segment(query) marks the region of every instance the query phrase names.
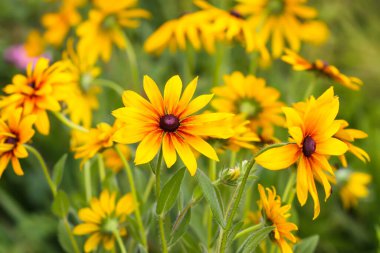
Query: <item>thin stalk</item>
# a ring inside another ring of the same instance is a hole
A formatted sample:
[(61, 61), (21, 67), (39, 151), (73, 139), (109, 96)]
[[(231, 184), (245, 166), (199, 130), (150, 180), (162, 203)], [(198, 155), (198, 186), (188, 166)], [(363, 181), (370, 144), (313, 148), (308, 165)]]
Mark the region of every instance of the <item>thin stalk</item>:
[(120, 236), (119, 231), (115, 230), (114, 232), (113, 230), (113, 233), (115, 237), (120, 249), (122, 253), (127, 253), (127, 251), (122, 240)]
[(82, 132), (89, 132), (89, 130), (81, 126), (76, 124), (69, 119), (61, 113), (59, 112), (53, 112), (53, 113), (58, 120), (59, 120), (65, 125), (71, 129), (76, 130), (78, 130)]
[(72, 245), (73, 249), (75, 253), (79, 253), (82, 251), (80, 251), (77, 243), (75, 239), (69, 224), (67, 219), (66, 217), (63, 219), (65, 228), (67, 233), (69, 236), (70, 241)]
[(97, 156), (98, 164), (99, 174), (100, 182), (102, 183), (104, 181), (105, 177), (105, 168), (104, 164), (103, 155), (100, 153), (99, 152)]
[(56, 186), (52, 180), (49, 173), (49, 170), (43, 158), (39, 152), (33, 147), (26, 144), (24, 144), (25, 148), (32, 153), (36, 157), (40, 164), (42, 169), (45, 176), (45, 178), (49, 186), (54, 197), (56, 196), (57, 192)]
[(139, 92), (140, 88), (139, 81), (139, 71), (137, 63), (136, 56), (133, 46), (128, 37), (124, 34), (124, 38), (126, 43), (126, 52), (129, 63), (131, 75), (132, 75), (133, 84), (132, 88), (133, 86), (134, 91)]
[[(212, 220), (213, 218), (212, 213), (210, 209), (208, 209), (205, 213), (207, 216), (207, 238), (209, 253), (212, 249), (210, 248), (213, 238), (213, 224)], [(209, 176), (211, 181), (215, 181), (216, 179), (216, 162), (217, 161), (209, 159)]]
[(84, 170), (84, 179), (85, 189), (86, 201), (89, 203), (92, 197), (91, 177), (90, 165), (89, 161), (85, 162), (83, 170)]
[(93, 82), (94, 84), (107, 88), (114, 90), (117, 94), (122, 95), (124, 90), (123, 89), (120, 85), (115, 82), (111, 81), (112, 80), (100, 79), (95, 79)]
[(162, 253), (168, 253), (168, 249), (166, 240), (165, 236), (164, 223), (164, 217), (161, 215), (159, 215), (158, 218), (159, 228), (161, 243), (162, 249)]
[(219, 76), (221, 72), (221, 69), (223, 61), (224, 55), (224, 51), (221, 44), (217, 45), (217, 50), (216, 54), (215, 65), (213, 79), (213, 86), (217, 86), (219, 83)]
[(119, 156), (122, 161), (127, 177), (131, 190), (133, 198), (135, 202), (136, 207), (135, 211), (136, 219), (138, 224), (139, 230), (143, 245), (147, 252), (147, 241), (144, 227), (140, 210), (141, 207), (138, 200), (137, 191), (136, 189), (132, 171), (130, 166), (120, 149), (116, 144), (114, 147)]
[(290, 204), (290, 202), (288, 202), (290, 199), (290, 195), (291, 189), (294, 189), (294, 184), (296, 176), (296, 173), (292, 171), (291, 174), (291, 175), (287, 183), (283, 196), (283, 201), (286, 203)]
[(150, 194), (155, 182), (155, 179), (154, 174), (151, 174), (150, 178), (149, 179), (144, 193), (143, 196), (142, 202), (145, 203), (148, 199), (150, 195)]
[(160, 193), (160, 186), (161, 188), (160, 183), (161, 185), (160, 180), (160, 174), (162, 159), (162, 150), (160, 150), (158, 160), (156, 166), (155, 174), (156, 176), (156, 194), (157, 200), (158, 200)]
[(247, 234), (249, 234), (263, 227), (265, 225), (262, 223), (260, 223), (245, 229), (235, 235), (237, 236), (234, 237), (234, 241), (235, 240)]
[(230, 168), (234, 168), (236, 161), (237, 153), (236, 151), (232, 151), (231, 154), (230, 162), (229, 166)]

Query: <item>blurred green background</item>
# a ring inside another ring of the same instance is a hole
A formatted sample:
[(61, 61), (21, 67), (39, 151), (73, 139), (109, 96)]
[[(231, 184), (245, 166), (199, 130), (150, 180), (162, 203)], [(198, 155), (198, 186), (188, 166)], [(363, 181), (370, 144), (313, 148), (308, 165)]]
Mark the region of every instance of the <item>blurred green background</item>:
[[(373, 181), (370, 187), (371, 193), (368, 199), (360, 202), (360, 207), (347, 211), (342, 208), (338, 194), (334, 194), (326, 203), (321, 203), (321, 215), (316, 221), (312, 221), (311, 205), (301, 209), (298, 203), (294, 202), (298, 210), (299, 237), (303, 238), (318, 233), (321, 238), (316, 252), (378, 252), (379, 244), (375, 229), (376, 225), (380, 223), (380, 156), (379, 152), (380, 134), (380, 59), (380, 0), (349, 1), (345, 0), (315, 0), (308, 3), (319, 10), (320, 18), (328, 24), (331, 34), (327, 43), (321, 47), (304, 46), (302, 52), (305, 57), (311, 59), (320, 58), (336, 66), (345, 74), (359, 77), (365, 84), (360, 92), (352, 91), (335, 84), (335, 92), (340, 96), (340, 111), (339, 118), (347, 119), (351, 127), (363, 130), (368, 133), (369, 137), (356, 143), (367, 151), (372, 161), (366, 165), (349, 154), (350, 167), (355, 170), (366, 171), (372, 175)], [(9, 167), (0, 179), (0, 252), (22, 253), (37, 252), (63, 252), (59, 245), (57, 237), (57, 221), (50, 212), (51, 198), (49, 190), (38, 164), (33, 156), (21, 161), (26, 175), (18, 178)], [(163, 22), (193, 8), (189, 0), (143, 0), (139, 5), (153, 13), (151, 20), (143, 21), (140, 28), (127, 32), (135, 46), (141, 75), (148, 74), (161, 85), (172, 75), (179, 74), (188, 82), (195, 75), (200, 75), (200, 83), (198, 93), (208, 92), (209, 84), (214, 80), (212, 75), (214, 59), (203, 52), (194, 54), (193, 73), (189, 73), (184, 62), (185, 52), (173, 54), (166, 52), (160, 57), (153, 57), (143, 52), (142, 45), (145, 39)], [(39, 21), (43, 13), (55, 10), (55, 4), (36, 0), (0, 0), (0, 56), (9, 45), (23, 42), (29, 30), (33, 28), (41, 28)], [(282, 100), (290, 103), (301, 99), (310, 78), (310, 73), (292, 72), (290, 67), (277, 59), (273, 64), (272, 68), (258, 71), (258, 76), (265, 77), (268, 83), (283, 92)], [(39, 149), (50, 167), (65, 153), (69, 151), (69, 131), (50, 116), (52, 124), (51, 138), (37, 134), (34, 138), (33, 145)], [(78, 167), (78, 162), (74, 161), (70, 153), (62, 186), (79, 205), (83, 190), (81, 174)], [(126, 57), (116, 50), (111, 62), (103, 66), (103, 77), (113, 80), (127, 88), (129, 77)], [(121, 105), (120, 99), (111, 91), (105, 91), (101, 96), (101, 109), (95, 114), (95, 122), (105, 121), (112, 122), (111, 111)], [(248, 65), (243, 49), (236, 46), (222, 66), (222, 74), (228, 74), (235, 70), (247, 73)], [(0, 87), (10, 83), (13, 75), (21, 72), (1, 59), (0, 64)], [(287, 183), (280, 180), (282, 174), (273, 177), (273, 173), (263, 172), (281, 189)], [(314, 94), (318, 95), (333, 83), (323, 79)], [(228, 6), (230, 2), (213, 0), (216, 6)], [(60, 55), (55, 53), (56, 59)]]

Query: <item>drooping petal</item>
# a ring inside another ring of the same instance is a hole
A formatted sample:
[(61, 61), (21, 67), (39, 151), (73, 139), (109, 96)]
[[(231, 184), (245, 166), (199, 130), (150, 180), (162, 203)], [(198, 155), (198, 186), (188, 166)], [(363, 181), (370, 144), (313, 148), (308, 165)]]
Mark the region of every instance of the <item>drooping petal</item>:
[(183, 141), (181, 137), (177, 136), (175, 137), (173, 136), (172, 140), (175, 148), (178, 154), (183, 162), (187, 168), (191, 176), (194, 176), (196, 172), (197, 168), (197, 163), (194, 155), (188, 144)]

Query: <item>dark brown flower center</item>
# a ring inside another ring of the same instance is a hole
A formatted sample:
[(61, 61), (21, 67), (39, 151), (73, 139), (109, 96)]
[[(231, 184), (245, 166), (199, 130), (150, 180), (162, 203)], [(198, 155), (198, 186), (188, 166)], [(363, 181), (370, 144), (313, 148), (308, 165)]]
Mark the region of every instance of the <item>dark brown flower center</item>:
[(17, 144), (18, 140), (17, 138), (9, 137), (5, 140), (6, 145), (7, 144), (11, 144), (13, 145)]
[(244, 19), (244, 18), (240, 13), (235, 10), (230, 10), (229, 12), (231, 16), (233, 16), (240, 19)]
[(36, 88), (36, 84), (35, 81), (29, 81), (27, 84), (28, 86), (34, 89)]
[(307, 157), (309, 157), (315, 152), (316, 148), (316, 142), (309, 136), (307, 136), (304, 140), (303, 145), (303, 149), (302, 147), (303, 154)]
[(175, 132), (178, 128), (180, 125), (179, 118), (171, 114), (168, 114), (161, 117), (160, 120), (159, 124), (160, 128), (166, 132)]

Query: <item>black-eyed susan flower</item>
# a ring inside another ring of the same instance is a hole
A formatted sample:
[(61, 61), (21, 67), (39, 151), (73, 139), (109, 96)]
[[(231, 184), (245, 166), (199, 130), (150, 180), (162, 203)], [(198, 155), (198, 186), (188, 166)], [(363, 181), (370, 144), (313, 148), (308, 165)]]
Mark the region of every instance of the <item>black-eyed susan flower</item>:
[[(344, 142), (348, 147), (348, 151), (350, 152), (362, 161), (366, 162), (370, 161), (370, 158), (366, 151), (352, 144), (355, 140), (356, 139), (361, 139), (369, 137), (366, 133), (360, 130), (355, 129), (347, 128), (349, 125), (347, 121), (343, 120), (338, 120), (341, 124), (341, 126), (337, 133), (333, 136), (336, 138)], [(347, 161), (344, 155), (343, 155), (339, 157), (344, 167), (347, 167)]]
[(23, 116), (28, 115), (36, 115), (37, 119), (35, 125), (38, 131), (45, 135), (49, 133), (50, 127), (47, 111), (58, 111), (62, 108), (59, 103), (62, 95), (58, 91), (58, 86), (64, 86), (71, 82), (70, 75), (64, 72), (66, 68), (64, 63), (60, 61), (49, 66), (49, 60), (45, 58), (40, 58), (33, 67), (32, 62), (27, 66), (26, 76), (19, 74), (15, 75), (12, 80), (12, 84), (7, 85), (3, 90), (7, 94), (0, 100), (0, 108), (2, 108), (2, 116), (6, 118), (13, 114), (15, 109), (22, 108)]
[(151, 15), (146, 10), (135, 8), (137, 1), (135, 0), (94, 0), (94, 9), (90, 10), (89, 15), (89, 19), (78, 26), (77, 34), (80, 38), (78, 46), (80, 51), (88, 51), (90, 62), (95, 62), (100, 56), (104, 62), (108, 62), (111, 56), (113, 43), (115, 44), (120, 48), (126, 48), (126, 41), (123, 32), (123, 28), (136, 28), (139, 24), (138, 18), (147, 18)]
[[(103, 155), (105, 163), (106, 168), (110, 168), (113, 172), (117, 173), (122, 169), (124, 165), (118, 153), (116, 152), (114, 148), (107, 148), (103, 153)], [(126, 145), (119, 144), (115, 144), (126, 159), (126, 160), (130, 160), (131, 156), (131, 152), (130, 148)]]
[(22, 118), (22, 110), (21, 108), (14, 111), (9, 117), (7, 121), (0, 120), (0, 178), (10, 161), (11, 161), (12, 166), (15, 173), (20, 176), (24, 174), (24, 173), (19, 162), (19, 158), (25, 158), (29, 155), (27, 151), (23, 144), (27, 143), (33, 136), (35, 132), (32, 127), (36, 119), (35, 116), (30, 115)]
[(217, 124), (217, 122), (233, 115), (226, 113), (206, 113), (198, 115), (192, 115), (207, 105), (214, 95), (201, 95), (192, 100), (197, 84), (197, 78), (190, 82), (182, 94), (182, 82), (179, 76), (174, 76), (167, 81), (165, 88), (163, 97), (155, 82), (149, 76), (144, 76), (144, 89), (149, 101), (134, 92), (129, 90), (124, 92), (123, 97), (123, 102), (125, 107), (117, 109), (111, 113), (126, 125), (115, 133), (114, 140), (117, 142), (127, 144), (140, 142), (136, 151), (135, 164), (142, 164), (150, 162), (156, 155), (161, 147), (164, 159), (168, 168), (169, 168), (176, 162), (178, 154), (189, 171), (191, 175), (195, 175), (197, 168), (197, 163), (192, 148), (214, 160), (218, 160), (217, 154), (211, 145), (206, 142), (202, 137), (208, 137), (227, 138), (232, 135), (232, 130), (221, 125)]
[(326, 176), (326, 172), (333, 176), (335, 175), (328, 161), (328, 157), (332, 155), (338, 156), (344, 154), (348, 148), (344, 142), (333, 137), (339, 129), (341, 124), (335, 118), (339, 109), (339, 102), (338, 97), (334, 96), (333, 88), (331, 87), (326, 92), (316, 99), (312, 97), (304, 104), (303, 111), (296, 110), (295, 108), (286, 107), (282, 108), (286, 116), (287, 126), (290, 137), (290, 142), (295, 142), (281, 147), (271, 149), (256, 157), (256, 162), (267, 169), (274, 170), (285, 169), (298, 161), (297, 174), (297, 185), (296, 189), (298, 199), (301, 205), (305, 205), (309, 192), (312, 197), (314, 202), (314, 219), (320, 214), (320, 207), (318, 195), (314, 179), (317, 177), (321, 180), (325, 191), (325, 201), (331, 195), (331, 186)]
[(345, 179), (343, 179), (344, 183), (339, 192), (344, 208), (349, 209), (347, 208), (357, 207), (359, 199), (362, 199), (368, 197), (369, 193), (368, 185), (371, 183), (372, 179), (371, 175), (361, 172), (357, 172), (347, 171), (347, 169), (341, 170), (344, 174), (348, 174)]
[(71, 121), (77, 124), (83, 125), (86, 128), (90, 128), (92, 121), (92, 117), (93, 111), (97, 109), (99, 105), (98, 103), (97, 94), (101, 92), (101, 88), (94, 83), (95, 78), (99, 76), (101, 71), (100, 68), (91, 63), (88, 56), (87, 51), (75, 51), (73, 44), (73, 41), (69, 40), (67, 48), (63, 55), (63, 59), (67, 67), (67, 73), (71, 75), (72, 80), (71, 84), (64, 87), (62, 87), (62, 92), (68, 96), (64, 100), (67, 107), (65, 111), (70, 117)]
[(120, 127), (120, 122), (116, 121), (112, 126), (108, 124), (103, 122), (98, 124), (96, 128), (92, 128), (86, 133), (76, 133), (80, 135), (77, 139), (80, 139), (77, 147), (74, 147), (75, 155), (74, 157), (77, 159), (81, 158), (83, 159), (82, 163), (88, 160), (93, 157), (98, 153), (104, 151), (104, 149), (109, 148), (113, 146), (113, 136)]
[(212, 91), (218, 96), (212, 101), (212, 105), (217, 111), (234, 113), (240, 115), (245, 119), (250, 121), (249, 127), (265, 141), (273, 140), (273, 136), (274, 130), (273, 125), (283, 126), (284, 120), (281, 114), (281, 109), (284, 104), (278, 100), (280, 96), (280, 92), (274, 88), (266, 86), (265, 80), (261, 78), (257, 78), (252, 75), (245, 76), (240, 72), (235, 71), (230, 75), (224, 75), (224, 86), (215, 87)]
[[(244, 15), (248, 15), (248, 21), (257, 32), (257, 36), (266, 44), (271, 39), (272, 56), (276, 58), (281, 56), (284, 49), (287, 45), (295, 51), (299, 51), (303, 36), (302, 29), (304, 28), (303, 24), (310, 22), (319, 22), (312, 19), (317, 17), (317, 9), (305, 5), (307, 1), (303, 0), (238, 0), (239, 4), (235, 9)], [(322, 37), (322, 38), (326, 37), (326, 26), (314, 26), (314, 38)]]
[(310, 62), (291, 50), (285, 50), (286, 54), (282, 58), (283, 61), (293, 66), (293, 70), (300, 71), (308, 70), (313, 71), (331, 79), (340, 84), (350, 89), (355, 90), (359, 90), (363, 83), (358, 77), (347, 76), (343, 74), (334, 66), (330, 65), (326, 62), (322, 60), (318, 59), (313, 62)]
[(291, 232), (299, 229), (295, 224), (286, 220), (290, 217), (289, 209), (290, 211), (291, 206), (290, 204), (282, 205), (280, 196), (276, 195), (276, 191), (274, 187), (270, 188), (266, 188), (268, 195), (266, 195), (264, 188), (260, 183), (258, 187), (260, 195), (260, 200), (259, 205), (261, 209), (262, 214), (265, 219), (267, 224), (274, 227), (273, 234), (273, 239), (276, 244), (280, 247), (282, 253), (292, 253), (293, 251), (289, 244), (289, 243), (296, 243), (296, 238)]
[(87, 0), (63, 0), (61, 5), (59, 11), (55, 13), (47, 13), (42, 16), (41, 21), (42, 25), (44, 26), (46, 30), (44, 34), (44, 38), (46, 42), (54, 46), (58, 46), (62, 45), (62, 44), (65, 39), (71, 28), (77, 25), (81, 22), (81, 16), (77, 9), (84, 4)]
[(131, 194), (127, 194), (122, 197), (116, 202), (116, 193), (109, 193), (106, 189), (101, 193), (99, 198), (93, 198), (90, 203), (90, 206), (79, 210), (78, 214), (79, 219), (84, 222), (74, 227), (73, 232), (76, 235), (84, 235), (91, 234), (89, 238), (85, 241), (84, 250), (86, 252), (90, 252), (96, 249), (101, 243), (104, 249), (109, 250), (107, 251), (114, 249), (115, 245), (115, 233), (117, 233), (121, 236), (125, 236), (127, 232), (124, 224), (128, 215), (130, 215), (135, 209), (134, 201)]

